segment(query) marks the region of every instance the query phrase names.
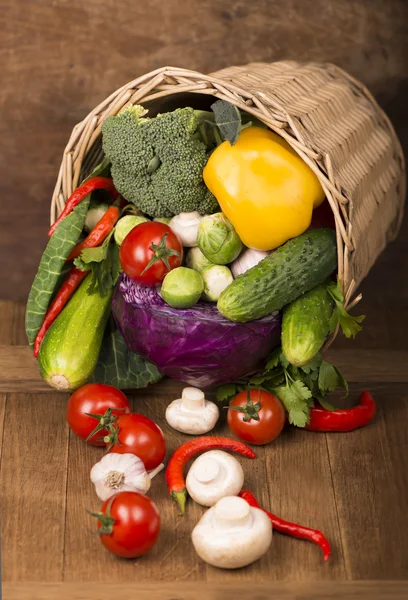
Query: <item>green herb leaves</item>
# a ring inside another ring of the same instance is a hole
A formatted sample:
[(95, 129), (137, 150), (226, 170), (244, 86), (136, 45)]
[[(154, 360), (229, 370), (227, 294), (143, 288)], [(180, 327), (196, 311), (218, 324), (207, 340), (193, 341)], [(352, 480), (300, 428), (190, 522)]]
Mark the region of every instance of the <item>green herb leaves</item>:
[(336, 304), (329, 324), (331, 334), (339, 324), (346, 338), (355, 337), (358, 332), (362, 330), (362, 326), (360, 325), (365, 318), (365, 315), (361, 315), (357, 317), (351, 316), (344, 308), (344, 296), (342, 293), (339, 280), (336, 285), (333, 281), (326, 287), (327, 291)]
[(347, 383), (338, 369), (322, 359), (321, 355), (317, 354), (310, 363), (301, 367), (295, 367), (289, 363), (278, 346), (271, 354), (266, 361), (264, 371), (245, 380), (232, 384), (221, 385), (217, 390), (217, 400), (221, 402), (230, 401), (236, 394), (245, 389), (256, 388), (262, 388), (275, 394), (280, 399), (288, 413), (290, 423), (299, 427), (305, 427), (309, 421), (310, 410), (316, 400), (329, 411), (334, 409), (325, 399), (326, 394), (340, 387), (348, 391)]
[(121, 269), (119, 258), (119, 248), (116, 244), (111, 242), (114, 230), (112, 231), (100, 247), (90, 248), (83, 249), (80, 256), (74, 260), (75, 266), (81, 270), (85, 271), (90, 269), (92, 272), (91, 282), (88, 288), (88, 293), (91, 294), (97, 289), (102, 297), (111, 292), (118, 279)]
[(235, 144), (238, 138), (242, 128), (241, 114), (238, 108), (227, 102), (222, 100), (217, 100), (211, 107), (215, 117), (215, 123), (225, 140), (229, 141), (231, 145)]
[(92, 377), (92, 382), (102, 383), (112, 385), (121, 389), (133, 389), (142, 388), (159, 381), (162, 377), (156, 366), (129, 350), (122, 336), (115, 326), (112, 320), (108, 325), (105, 333), (97, 365)]

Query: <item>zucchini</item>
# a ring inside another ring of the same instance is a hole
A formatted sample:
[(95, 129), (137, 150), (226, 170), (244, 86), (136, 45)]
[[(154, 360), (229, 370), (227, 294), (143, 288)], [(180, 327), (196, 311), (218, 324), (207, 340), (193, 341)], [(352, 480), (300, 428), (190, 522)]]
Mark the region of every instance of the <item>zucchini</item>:
[(297, 367), (305, 365), (312, 360), (322, 347), (329, 333), (330, 327), (329, 321), (333, 313), (334, 304), (326, 289), (327, 282), (306, 293), (284, 308), (283, 312), (281, 341), (283, 354), (290, 363)]
[(330, 229), (315, 229), (290, 240), (249, 270), (239, 276), (222, 292), (217, 305), (220, 313), (231, 321), (245, 322), (266, 316), (295, 300), (300, 296), (327, 279), (335, 271), (337, 264), (337, 252), (335, 232)]
[(87, 292), (92, 274), (89, 274), (48, 330), (41, 345), (39, 353), (39, 364), (42, 377), (54, 388), (66, 391), (76, 389), (84, 384), (91, 376), (96, 366), (106, 324), (110, 314), (113, 290), (103, 297), (96, 291), (90, 295)]

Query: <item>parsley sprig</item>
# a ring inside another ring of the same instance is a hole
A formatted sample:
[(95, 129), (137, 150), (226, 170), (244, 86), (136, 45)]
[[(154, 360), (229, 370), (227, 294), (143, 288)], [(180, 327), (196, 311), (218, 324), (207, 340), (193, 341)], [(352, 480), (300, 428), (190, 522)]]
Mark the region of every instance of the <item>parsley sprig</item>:
[(340, 371), (334, 366), (322, 359), (321, 354), (317, 354), (311, 362), (302, 367), (295, 367), (288, 362), (279, 347), (274, 350), (267, 360), (263, 372), (246, 380), (242, 380), (234, 384), (228, 384), (221, 386), (217, 389), (217, 400), (221, 402), (229, 401), (242, 390), (256, 387), (264, 389), (273, 393), (280, 399), (288, 413), (290, 423), (299, 427), (305, 427), (309, 421), (310, 415), (310, 408), (314, 406), (315, 400), (328, 410), (333, 410), (333, 406), (327, 402), (325, 398), (328, 393), (342, 387), (348, 394), (348, 385)]
[(358, 332), (362, 330), (361, 322), (365, 319), (365, 315), (354, 317), (345, 310), (344, 305), (345, 299), (340, 286), (340, 282), (338, 279), (337, 284), (331, 281), (326, 288), (328, 293), (334, 302), (335, 306), (329, 322), (330, 332), (332, 334), (339, 323), (344, 335), (348, 338), (355, 337)]
[(74, 265), (82, 271), (92, 270), (92, 277), (89, 286), (87, 290), (88, 294), (92, 294), (97, 290), (102, 297), (109, 293), (117, 282), (121, 269), (119, 258), (119, 248), (112, 238), (114, 231), (113, 229), (104, 241), (101, 246), (83, 249), (79, 257), (74, 260)]

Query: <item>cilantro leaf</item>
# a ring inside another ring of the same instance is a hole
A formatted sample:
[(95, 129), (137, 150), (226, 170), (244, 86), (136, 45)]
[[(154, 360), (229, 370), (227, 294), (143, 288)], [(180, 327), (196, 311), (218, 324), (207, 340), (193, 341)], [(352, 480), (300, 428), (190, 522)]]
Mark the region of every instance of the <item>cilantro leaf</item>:
[(334, 366), (334, 368), (336, 371), (338, 378), (338, 387), (340, 387), (344, 389), (346, 393), (346, 397), (348, 396), (349, 390), (348, 383), (338, 368)]
[(224, 100), (218, 100), (210, 106), (215, 116), (215, 123), (220, 131), (225, 140), (229, 141), (231, 145), (235, 144), (238, 138), (242, 128), (241, 113), (237, 107)]
[(281, 349), (280, 347), (276, 347), (269, 356), (265, 366), (264, 373), (266, 373), (279, 366), (282, 354)]
[(238, 393), (243, 390), (243, 386), (239, 386), (238, 384), (232, 383), (230, 384), (225, 384), (217, 387), (216, 394), (216, 400), (221, 403), (224, 402), (228, 402)]
[(326, 289), (329, 294), (334, 301), (336, 305), (329, 321), (329, 330), (331, 334), (339, 324), (346, 338), (354, 338), (358, 332), (362, 330), (361, 322), (365, 319), (365, 315), (362, 315), (354, 317), (347, 312), (344, 307), (344, 296), (341, 290), (339, 279), (336, 285), (334, 282), (330, 282)]
[(299, 427), (303, 427), (308, 423), (310, 414), (310, 407), (313, 406), (312, 393), (301, 380), (295, 380), (295, 381), (276, 387), (274, 391), (282, 402), (289, 415), (289, 421), (290, 423)]
[(333, 391), (338, 387), (339, 381), (338, 375), (336, 370), (333, 365), (325, 361), (322, 361), (319, 372), (318, 383), (319, 388), (322, 394)]
[(314, 356), (314, 357), (310, 362), (305, 365), (301, 366), (300, 368), (304, 373), (309, 374), (313, 372), (318, 372), (319, 369), (322, 362), (322, 358), (320, 353), (319, 353)]
[(100, 247), (82, 249), (80, 256), (74, 260), (75, 266), (82, 270), (92, 270), (92, 276), (90, 284), (88, 288), (88, 294), (92, 294), (97, 289), (102, 297), (109, 293), (112, 288), (117, 282), (121, 269), (119, 257), (119, 247), (114, 243), (110, 243), (113, 234), (113, 230)]
[(322, 407), (329, 411), (331, 411), (335, 410), (335, 408), (321, 396), (319, 396), (316, 398)]

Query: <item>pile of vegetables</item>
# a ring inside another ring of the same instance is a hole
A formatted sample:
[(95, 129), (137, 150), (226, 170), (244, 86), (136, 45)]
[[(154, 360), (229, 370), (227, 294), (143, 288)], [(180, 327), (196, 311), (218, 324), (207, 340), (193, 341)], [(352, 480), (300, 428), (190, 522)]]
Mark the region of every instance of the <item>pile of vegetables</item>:
[[(167, 490), (184, 515), (187, 497), (209, 509), (192, 531), (192, 543), (199, 556), (208, 563), (223, 568), (240, 568), (262, 557), (272, 542), (272, 529), (320, 545), (326, 561), (330, 555), (330, 543), (320, 531), (285, 521), (260, 507), (252, 493), (244, 488), (244, 472), (238, 460), (225, 451), (255, 460), (256, 454), (248, 445), (268, 445), (281, 434), (287, 422), (310, 431), (349, 431), (368, 424), (375, 417), (376, 405), (369, 392), (363, 392), (357, 407), (338, 411), (326, 400), (329, 393), (341, 387), (348, 393), (347, 383), (338, 369), (323, 359), (321, 352), (328, 337), (339, 327), (348, 338), (356, 336), (364, 316), (353, 317), (345, 311), (341, 283), (336, 277), (337, 251), (333, 216), (316, 175), (283, 139), (225, 101), (216, 101), (208, 112), (186, 107), (150, 118), (143, 106), (131, 106), (105, 120), (102, 129), (103, 161), (82, 181), (51, 228), (47, 245), (27, 302), (26, 333), (43, 377), (58, 390), (75, 390), (67, 405), (67, 421), (72, 431), (88, 443), (105, 447), (106, 453), (91, 471), (91, 480), (103, 506), (92, 515), (98, 519), (98, 533), (104, 546), (118, 557), (135, 558), (148, 552), (159, 540), (160, 517), (156, 504), (147, 497), (152, 478), (163, 468), (166, 446), (162, 429), (142, 414), (131, 412), (129, 401), (120, 389), (145, 387), (166, 375), (190, 384), (165, 410), (167, 425), (182, 433), (200, 436), (178, 447), (166, 465)], [(202, 435), (212, 431), (223, 412), (233, 438)], [(217, 385), (216, 399), (228, 410), (221, 411), (200, 388)], [(184, 469), (199, 453), (203, 453), (192, 465), (185, 480)]]
[[(317, 176), (283, 139), (225, 101), (216, 101), (208, 112), (185, 107), (150, 118), (144, 106), (131, 106), (106, 119), (101, 130), (104, 159), (74, 192), (49, 232), (50, 238), (28, 299), (26, 319), (27, 333), (43, 377), (58, 390), (73, 390), (91, 380), (126, 388), (143, 387), (166, 375), (200, 387), (218, 384), (220, 399), (255, 385), (274, 392), (284, 405), (291, 423), (303, 427), (309, 422), (310, 410), (316, 400), (329, 409), (325, 394), (346, 383), (336, 369), (318, 358), (328, 336), (340, 325), (348, 338), (358, 332), (363, 317), (352, 318), (344, 311), (340, 282), (334, 279), (337, 263), (337, 249), (332, 215), (324, 212), (325, 197)], [(280, 355), (278, 362), (272, 369), (273, 357)]]

